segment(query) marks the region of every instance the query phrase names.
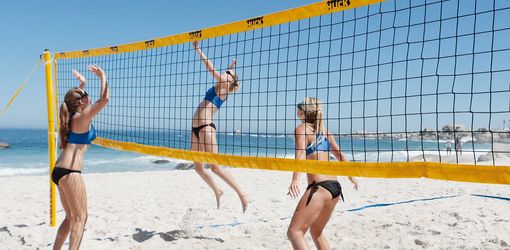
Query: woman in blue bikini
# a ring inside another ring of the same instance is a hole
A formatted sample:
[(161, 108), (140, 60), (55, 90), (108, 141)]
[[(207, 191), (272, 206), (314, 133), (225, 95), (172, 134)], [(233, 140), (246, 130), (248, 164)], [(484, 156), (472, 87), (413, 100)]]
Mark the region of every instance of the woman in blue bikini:
[[(323, 230), (329, 219), (340, 197), (343, 199), (342, 190), (336, 176), (321, 175), (315, 174), (307, 174), (308, 187), (299, 202), (297, 206), (287, 232), (288, 237), (291, 242), (294, 249), (309, 249), (304, 238), (304, 234), (310, 229), (310, 233), (315, 244), (318, 249), (330, 249), (329, 243), (323, 234)], [(302, 122), (295, 130), (296, 153), (296, 159), (322, 160), (329, 161), (331, 152), (338, 160), (343, 161), (347, 160), (336, 141), (333, 135), (328, 130), (324, 128), (323, 121), (322, 104), (318, 99), (311, 97), (306, 97), (302, 103), (298, 104), (297, 115)], [(299, 181), (300, 173), (294, 172), (288, 195), (294, 198), (299, 196)], [(356, 191), (359, 185), (354, 178), (348, 177), (353, 184)]]
[(84, 156), (90, 144), (96, 137), (96, 131), (92, 123), (92, 119), (107, 105), (109, 98), (109, 89), (106, 80), (106, 74), (99, 66), (91, 65), (87, 68), (99, 77), (101, 81), (100, 99), (95, 103), (91, 105), (90, 98), (85, 90), (86, 78), (74, 69), (73, 74), (79, 80), (80, 85), (71, 89), (65, 94), (64, 101), (60, 107), (59, 148), (62, 150), (57, 160), (51, 176), (53, 181), (57, 186), (62, 204), (66, 214), (65, 218), (58, 230), (54, 244), (53, 249), (60, 249), (70, 233), (69, 249), (78, 249), (81, 243), (87, 218), (87, 199), (85, 185), (81, 175)]
[[(208, 89), (204, 98), (199, 105), (194, 114), (192, 122), (192, 127), (191, 150), (205, 152), (218, 153), (218, 147), (216, 137), (216, 127), (213, 121), (214, 114), (218, 111), (229, 95), (234, 93), (239, 89), (240, 85), (238, 81), (238, 77), (234, 69), (236, 65), (236, 60), (233, 60), (228, 69), (221, 73), (216, 71), (212, 63), (202, 51), (199, 46), (198, 41), (194, 41), (193, 45), (198, 54), (208, 70), (212, 75), (216, 83), (212, 87)], [(248, 204), (247, 194), (243, 191), (239, 185), (228, 171), (217, 165), (209, 164), (211, 171), (217, 175), (236, 191), (241, 201), (243, 213), (246, 211)], [(194, 166), (195, 170), (200, 176), (212, 189), (216, 197), (218, 210), (220, 206), (220, 199), (223, 194), (223, 192), (215, 182), (211, 174), (206, 171), (202, 162), (194, 162)]]

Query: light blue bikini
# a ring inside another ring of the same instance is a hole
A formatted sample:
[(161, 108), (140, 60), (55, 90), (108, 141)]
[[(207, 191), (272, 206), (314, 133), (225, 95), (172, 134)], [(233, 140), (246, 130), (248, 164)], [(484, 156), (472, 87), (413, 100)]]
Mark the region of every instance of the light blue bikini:
[(67, 143), (74, 144), (91, 144), (91, 143), (96, 137), (96, 130), (92, 124), (90, 130), (84, 133), (75, 133), (71, 131), (69, 131), (67, 138)]
[(306, 155), (309, 155), (317, 151), (324, 151), (329, 152), (330, 150), (330, 144), (328, 140), (324, 135), (320, 134), (316, 134), (316, 138), (315, 143), (312, 143), (307, 146), (306, 151)]
[(219, 109), (224, 102), (217, 94), (215, 90), (215, 87), (213, 86), (207, 91), (205, 96), (204, 99), (212, 103)]

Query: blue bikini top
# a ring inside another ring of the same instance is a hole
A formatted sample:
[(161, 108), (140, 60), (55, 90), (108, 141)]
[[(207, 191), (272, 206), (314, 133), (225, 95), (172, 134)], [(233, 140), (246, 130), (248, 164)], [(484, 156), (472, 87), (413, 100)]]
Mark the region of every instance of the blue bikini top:
[(316, 134), (316, 138), (315, 143), (312, 143), (307, 146), (306, 151), (306, 155), (309, 155), (317, 151), (325, 151), (329, 152), (330, 150), (330, 144), (328, 140), (324, 135), (320, 134)]
[(207, 91), (205, 96), (204, 99), (212, 103), (219, 109), (223, 103), (225, 101), (218, 97), (218, 96), (215, 91), (215, 87), (213, 86)]
[(96, 137), (96, 130), (92, 124), (90, 130), (84, 133), (75, 133), (71, 131), (70, 130), (67, 136), (67, 143), (72, 144), (91, 144), (91, 143)]

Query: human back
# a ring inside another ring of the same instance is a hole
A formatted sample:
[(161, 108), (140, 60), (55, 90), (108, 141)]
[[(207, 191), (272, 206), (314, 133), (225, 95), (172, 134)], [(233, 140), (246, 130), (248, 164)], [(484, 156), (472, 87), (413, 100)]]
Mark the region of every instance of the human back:
[(89, 69), (97, 75), (102, 80), (100, 96), (99, 100), (93, 104), (92, 103), (88, 94), (85, 90), (86, 79), (77, 71), (73, 69), (73, 73), (80, 82), (80, 86), (72, 88), (65, 94), (64, 99), (60, 107), (59, 118), (59, 148), (62, 150), (58, 158), (55, 166), (72, 170), (81, 170), (83, 166), (83, 159), (91, 142), (96, 136), (96, 131), (92, 124), (93, 118), (107, 105), (109, 98), (109, 90), (107, 86), (105, 73), (102, 69), (95, 65), (90, 65)]
[(82, 74), (73, 69), (73, 74), (80, 83), (79, 87), (72, 88), (66, 92), (64, 99), (60, 106), (59, 119), (59, 148), (61, 152), (55, 166), (52, 170), (51, 177), (59, 192), (60, 199), (66, 215), (59, 228), (53, 245), (53, 249), (61, 249), (68, 237), (69, 239), (69, 249), (78, 249), (82, 241), (84, 230), (88, 215), (87, 208), (87, 198), (85, 184), (84, 180), (81, 175), (81, 171), (83, 166), (83, 158), (90, 144), (96, 137), (96, 130), (91, 124), (93, 118), (107, 105), (109, 98), (109, 90), (105, 73), (98, 65), (89, 65), (88, 69), (99, 77), (101, 83), (99, 100), (92, 104), (89, 95), (85, 90), (86, 80)]
[[(345, 159), (335, 139), (326, 127), (324, 126), (322, 104), (317, 98), (306, 97), (303, 102), (298, 105), (298, 117), (304, 122), (298, 126), (295, 131), (296, 143), (296, 159), (303, 159), (305, 155), (307, 160), (317, 160), (330, 161), (330, 154), (332, 154), (339, 160), (345, 160)], [(313, 174), (308, 173), (307, 175), (308, 183), (319, 182), (326, 180), (336, 180), (336, 176)]]
[[(66, 143), (60, 154), (55, 166), (58, 167), (62, 167), (73, 170), (82, 170), (84, 157), (90, 145), (88, 144), (82, 144)], [(70, 128), (70, 132), (77, 134), (81, 134), (89, 132), (91, 125), (91, 121), (85, 117), (83, 117), (81, 113), (75, 113), (72, 118), (72, 120)]]

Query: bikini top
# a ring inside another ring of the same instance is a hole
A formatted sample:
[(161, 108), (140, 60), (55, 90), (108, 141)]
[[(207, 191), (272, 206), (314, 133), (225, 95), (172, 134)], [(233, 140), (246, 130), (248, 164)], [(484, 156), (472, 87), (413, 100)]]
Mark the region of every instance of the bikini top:
[(329, 152), (330, 150), (330, 144), (327, 138), (322, 134), (316, 134), (316, 138), (315, 143), (312, 143), (307, 146), (306, 151), (306, 155), (309, 155), (317, 151), (324, 151)]
[(96, 137), (96, 130), (92, 124), (90, 130), (84, 133), (75, 133), (71, 131), (70, 130), (67, 136), (67, 143), (72, 144), (91, 144), (91, 143)]
[(219, 109), (223, 103), (224, 102), (217, 94), (215, 90), (215, 87), (213, 86), (207, 91), (205, 96), (204, 99), (212, 103)]

